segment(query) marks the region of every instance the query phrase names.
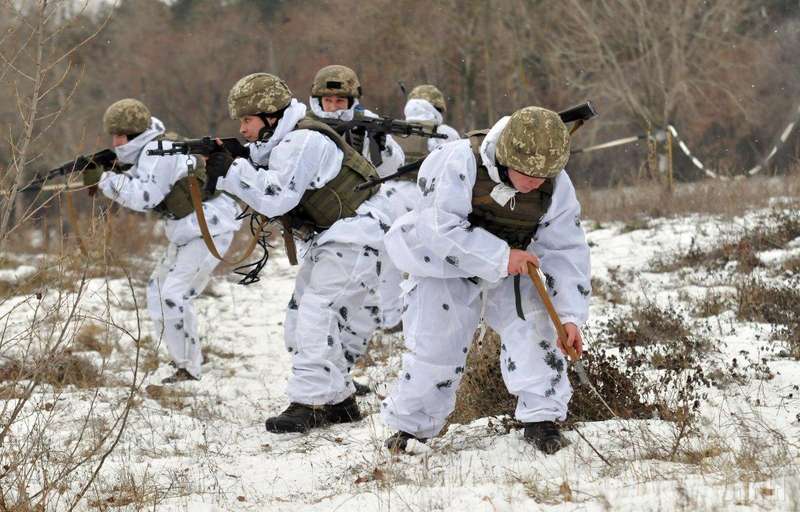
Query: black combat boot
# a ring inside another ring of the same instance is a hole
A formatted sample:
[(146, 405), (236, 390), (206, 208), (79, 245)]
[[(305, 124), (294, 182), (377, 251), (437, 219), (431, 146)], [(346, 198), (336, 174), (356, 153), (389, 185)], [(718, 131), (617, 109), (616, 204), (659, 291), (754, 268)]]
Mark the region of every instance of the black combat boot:
[(353, 380), (353, 382), (355, 389), (355, 395), (360, 396), (364, 396), (372, 392), (371, 388), (367, 385)]
[(403, 431), (398, 431), (387, 439), (384, 445), (391, 453), (400, 453), (405, 452), (409, 440), (414, 439), (424, 444), (428, 440), (425, 438), (419, 438), (413, 435)]
[(354, 396), (352, 394), (351, 396), (339, 403), (325, 406), (326, 420), (331, 423), (345, 423), (359, 421), (362, 417)]
[(297, 403), (291, 403), (280, 415), (268, 418), (265, 423), (267, 431), (275, 433), (304, 432), (312, 428), (323, 426), (327, 423), (326, 412), (326, 406), (313, 406)]
[(161, 380), (161, 384), (172, 384), (185, 381), (198, 381), (199, 379), (190, 374), (186, 369), (180, 368), (172, 375)]
[(541, 451), (547, 454), (553, 454), (560, 450), (566, 443), (561, 435), (560, 430), (557, 424), (551, 421), (537, 422), (525, 423), (524, 434), (525, 439), (532, 442)]

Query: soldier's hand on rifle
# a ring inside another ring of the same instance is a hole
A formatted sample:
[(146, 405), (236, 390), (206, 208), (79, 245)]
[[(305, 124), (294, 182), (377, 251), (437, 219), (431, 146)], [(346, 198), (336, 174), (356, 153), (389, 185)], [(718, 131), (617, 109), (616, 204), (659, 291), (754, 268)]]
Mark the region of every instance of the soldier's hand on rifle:
[(97, 186), (104, 171), (104, 169), (100, 167), (94, 166), (90, 166), (83, 171), (82, 176), (84, 186), (89, 187), (88, 192), (90, 196), (94, 196), (97, 191)]
[(372, 139), (377, 145), (380, 150), (383, 151), (386, 149), (386, 139), (387, 137), (385, 133), (378, 133), (371, 137)]
[(225, 176), (234, 159), (231, 154), (226, 151), (218, 151), (209, 155), (206, 161), (207, 186), (208, 190), (212, 192), (216, 190), (216, 185), (219, 178)]
[(511, 249), (509, 256), (507, 271), (509, 275), (527, 275), (527, 264), (531, 263), (538, 268), (540, 266), (540, 262), (537, 256), (527, 252), (527, 251), (516, 249)]
[(104, 170), (99, 167), (89, 167), (82, 173), (83, 183), (84, 186), (96, 186), (99, 182)]
[(366, 130), (362, 127), (356, 127), (349, 131), (348, 136), (346, 139), (351, 146), (359, 150), (364, 147), (364, 138), (366, 134)]
[(557, 345), (564, 355), (569, 355), (570, 349), (574, 350), (579, 359), (581, 356), (583, 351), (582, 340), (582, 336), (579, 328), (573, 323), (565, 323), (563, 326), (567, 336), (566, 342), (559, 338)]
[[(237, 143), (226, 146), (226, 150), (230, 153), (233, 158), (249, 158), (250, 154), (249, 147), (243, 145), (237, 141)], [(221, 142), (220, 139), (217, 139), (218, 146)]]

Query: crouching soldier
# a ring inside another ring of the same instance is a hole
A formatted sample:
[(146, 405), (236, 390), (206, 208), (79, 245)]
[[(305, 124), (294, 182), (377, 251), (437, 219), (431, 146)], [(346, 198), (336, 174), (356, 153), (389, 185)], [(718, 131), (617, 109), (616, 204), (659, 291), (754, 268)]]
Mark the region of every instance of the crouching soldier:
[[(188, 193), (187, 176), (191, 166), (202, 179), (203, 161), (193, 156), (179, 155), (160, 157), (147, 155), (147, 149), (154, 149), (164, 136), (165, 128), (161, 121), (152, 116), (144, 103), (134, 99), (123, 99), (112, 104), (106, 111), (103, 118), (104, 130), (111, 135), (113, 148), (120, 163), (133, 165), (129, 170), (119, 173), (89, 170), (84, 173), (84, 184), (96, 186), (106, 196), (124, 207), (137, 211), (154, 211), (163, 217), (169, 245), (165, 255), (153, 273), (147, 287), (147, 303), (157, 339), (164, 339), (176, 372), (161, 381), (165, 383), (200, 379), (203, 357), (197, 327), (197, 320), (192, 302), (205, 288), (213, 271), (219, 262), (206, 248)], [(203, 206), (213, 240), (220, 252), (226, 251), (241, 223), (237, 218), (239, 209), (230, 197), (206, 195)], [(170, 141), (162, 141), (165, 147), (170, 147)]]
[(388, 253), (399, 268), (411, 275), (405, 287), (403, 323), (406, 347), (402, 371), (392, 391), (382, 404), (382, 418), (389, 427), (398, 431), (385, 442), (391, 450), (404, 450), (409, 439), (425, 440), (438, 434), (453, 408), (473, 334), (483, 318), (501, 336), (501, 371), (509, 392), (518, 397), (515, 417), (525, 424), (524, 436), (543, 451), (552, 454), (563, 445), (556, 421), (565, 419), (571, 393), (564, 357), (556, 344), (557, 334), (530, 280), (518, 278), (527, 275), (527, 263), (540, 266), (546, 276), (550, 295), (569, 336), (565, 343), (582, 352), (580, 327), (588, 318), (590, 279), (589, 249), (579, 220), (580, 210), (571, 181), (563, 168), (569, 157), (569, 133), (556, 112), (529, 106), (497, 122), (489, 131), (472, 133), (469, 139), (441, 146), (427, 157), (417, 179), (423, 197), (416, 208), (396, 221), (385, 240)]
[(256, 73), (240, 79), (230, 91), (228, 102), (231, 118), (240, 120), (240, 132), (249, 142), (249, 158), (232, 158), (222, 152), (209, 157), (208, 170), (211, 181), (217, 179), (216, 187), (238, 197), (258, 212), (270, 218), (287, 216), (296, 233), (305, 232), (307, 250), (297, 276), (284, 325), (285, 344), (292, 357), (292, 367), (287, 389), (290, 405), (280, 415), (266, 419), (266, 429), (271, 432), (302, 432), (325, 424), (356, 421), (361, 417), (350, 372), (356, 359), (364, 352), (379, 316), (377, 291), (384, 232), (380, 225), (389, 222), (376, 201), (373, 190), (355, 191), (355, 186), (377, 176), (374, 167), (324, 123), (306, 118), (306, 106), (295, 99), (286, 84), (275, 75)]

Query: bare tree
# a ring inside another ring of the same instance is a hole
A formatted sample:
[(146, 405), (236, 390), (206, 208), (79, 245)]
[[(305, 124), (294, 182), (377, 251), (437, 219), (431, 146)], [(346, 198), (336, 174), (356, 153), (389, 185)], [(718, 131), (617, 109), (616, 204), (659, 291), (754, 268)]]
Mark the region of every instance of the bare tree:
[[(0, 42), (0, 82), (15, 105), (16, 115), (7, 131), (6, 144), (10, 151), (10, 166), (0, 179), (0, 188), (8, 191), (0, 209), (0, 251), (5, 250), (9, 234), (35, 210), (35, 206), (18, 204), (18, 192), (24, 187), (27, 167), (41, 158), (46, 137), (65, 112), (79, 82), (72, 58), (75, 53), (98, 33), (102, 26), (92, 33), (65, 47), (60, 42), (72, 27), (73, 19), (64, 18), (68, 3), (55, 0), (38, 0), (24, 10), (9, 0), (4, 7), (8, 14), (6, 31)], [(17, 216), (13, 224), (12, 213), (16, 210)]]
[[(655, 3), (642, 0), (566, 0), (550, 10), (546, 21), (555, 23), (556, 32), (539, 38), (539, 46), (547, 48), (549, 61), (557, 74), (569, 78), (571, 87), (603, 98), (640, 118), (644, 126), (648, 123), (661, 127), (678, 116), (691, 117), (697, 113), (699, 105), (711, 103), (741, 110), (737, 87), (729, 78), (734, 73), (744, 71), (746, 63), (740, 59), (748, 54), (747, 37), (758, 21), (752, 3), (744, 0), (685, 0)], [(526, 16), (527, 24), (542, 23), (541, 10)]]

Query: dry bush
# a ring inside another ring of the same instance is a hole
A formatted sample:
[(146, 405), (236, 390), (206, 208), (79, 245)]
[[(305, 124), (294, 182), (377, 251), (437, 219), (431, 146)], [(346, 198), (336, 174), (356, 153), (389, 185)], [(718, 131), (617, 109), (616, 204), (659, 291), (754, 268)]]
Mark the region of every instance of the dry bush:
[(90, 360), (67, 352), (60, 352), (38, 360), (29, 365), (17, 360), (7, 363), (0, 367), (0, 381), (7, 381), (11, 382), (37, 380), (38, 382), (58, 387), (74, 385), (79, 388), (92, 388), (109, 385), (107, 378)]
[(677, 184), (673, 194), (668, 194), (660, 183), (644, 182), (639, 185), (598, 189), (578, 189), (577, 193), (582, 207), (582, 216), (601, 223), (617, 221), (629, 222), (644, 218), (685, 216), (690, 213), (730, 216), (740, 216), (752, 209), (768, 207), (772, 198), (779, 197), (800, 198), (800, 173), (796, 167), (794, 172), (780, 177), (757, 176), (738, 180), (706, 180), (698, 182)]
[(800, 360), (800, 287), (800, 278), (795, 276), (783, 283), (775, 284), (768, 283), (758, 278), (752, 278), (739, 284), (737, 288), (737, 317), (741, 320), (773, 324), (775, 328), (774, 338), (786, 341), (789, 356)]
[(499, 334), (488, 328), (486, 334), (481, 344), (474, 341), (471, 346), (467, 359), (464, 375), (457, 393), (456, 406), (448, 419), (448, 423), (458, 423), (465, 424), (482, 417), (502, 415), (512, 415), (516, 405), (516, 398), (508, 392), (504, 383), (499, 365), (501, 345)]
[(668, 343), (681, 338), (689, 337), (690, 330), (686, 325), (680, 310), (663, 308), (654, 304), (648, 304), (644, 306), (634, 306), (629, 313), (613, 316), (600, 324), (600, 336), (604, 343), (621, 349), (636, 346), (649, 346), (660, 343)]
[[(513, 416), (517, 398), (508, 392), (503, 381), (499, 363), (501, 345), (499, 336), (493, 330), (488, 330), (482, 344), (473, 343), (467, 361), (464, 376), (458, 391), (455, 409), (448, 419), (449, 423), (467, 423), (482, 417), (502, 415)], [(616, 416), (623, 418), (651, 418), (657, 407), (643, 402), (647, 384), (638, 368), (625, 368), (623, 359), (602, 351), (586, 352), (582, 358), (582, 363), (589, 380), (605, 402), (611, 407)], [(603, 421), (613, 417), (609, 410), (588, 387), (581, 385), (573, 365), (569, 365), (568, 374), (575, 390), (569, 409), (568, 424), (583, 421)]]
[(176, 410), (182, 410), (192, 405), (187, 399), (195, 396), (195, 392), (190, 390), (182, 389), (178, 386), (160, 385), (151, 384), (145, 387), (145, 392), (148, 397), (158, 402), (161, 407), (165, 409)]
[(15, 296), (20, 296), (36, 294), (40, 295), (45, 289), (56, 288), (66, 291), (75, 291), (75, 276), (67, 276), (56, 267), (49, 268), (44, 267), (29, 275), (22, 277), (14, 282), (0, 281), (0, 299)]
[(719, 315), (725, 311), (731, 309), (734, 305), (733, 299), (726, 294), (720, 291), (709, 289), (702, 298), (692, 299), (693, 307), (692, 312), (694, 316), (705, 318)]
[[(594, 389), (582, 383), (576, 372), (574, 365), (570, 365), (568, 373), (574, 388), (574, 393), (569, 405), (568, 424), (592, 421), (602, 421), (614, 418), (633, 419), (643, 419), (652, 418), (658, 411), (663, 417), (668, 408), (660, 408), (656, 405), (645, 403), (644, 394), (647, 384), (640, 369), (626, 367), (622, 358), (602, 350), (585, 352), (581, 359), (587, 377)], [(595, 395), (595, 391), (599, 394), (602, 400)]]
[(669, 272), (686, 267), (695, 268), (701, 266), (714, 269), (725, 268), (731, 263), (735, 263), (735, 270), (744, 273), (749, 273), (755, 268), (764, 266), (758, 256), (759, 252), (783, 248), (790, 242), (800, 237), (800, 215), (796, 210), (775, 209), (762, 219), (755, 229), (735, 232), (721, 235), (722, 244), (709, 248), (700, 248), (695, 245), (694, 240), (687, 252), (676, 256), (658, 256), (651, 267), (656, 271)]

